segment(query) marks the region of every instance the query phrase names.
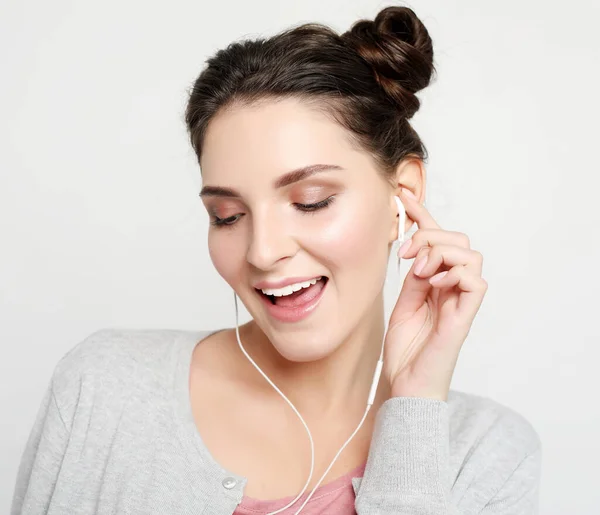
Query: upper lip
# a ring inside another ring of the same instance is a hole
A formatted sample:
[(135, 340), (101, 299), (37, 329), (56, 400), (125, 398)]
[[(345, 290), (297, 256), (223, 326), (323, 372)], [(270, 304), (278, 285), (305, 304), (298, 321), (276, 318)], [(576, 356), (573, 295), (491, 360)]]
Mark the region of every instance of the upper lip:
[(304, 282), (323, 277), (321, 274), (316, 276), (300, 277), (292, 277), (283, 279), (276, 281), (261, 281), (253, 285), (257, 289), (275, 289), (284, 287), (292, 284)]

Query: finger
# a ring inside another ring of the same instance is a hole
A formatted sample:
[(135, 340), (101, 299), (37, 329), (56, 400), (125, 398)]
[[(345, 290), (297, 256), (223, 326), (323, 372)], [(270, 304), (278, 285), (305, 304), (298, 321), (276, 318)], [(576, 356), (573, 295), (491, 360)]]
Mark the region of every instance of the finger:
[[(439, 229), (418, 229), (398, 250), (398, 256), (406, 259), (412, 259), (423, 246), (427, 246), (432, 247), (436, 244), (441, 244), (454, 245), (466, 248), (470, 248), (470, 241), (468, 236), (464, 233)], [(400, 256), (400, 251), (405, 252)]]
[(410, 218), (416, 222), (419, 228), (440, 228), (440, 227), (426, 208), (417, 199), (406, 194), (406, 189), (401, 187), (401, 199), (407, 214)]
[(415, 266), (418, 265), (419, 260), (422, 256), (426, 256), (431, 249), (428, 247), (422, 247), (419, 251), (417, 258), (413, 263), (405, 278), (401, 289), (390, 317), (390, 327), (394, 324), (401, 322), (406, 315), (410, 316), (422, 306), (432, 289), (432, 285), (429, 282), (428, 278), (421, 278), (414, 273)]
[(459, 265), (463, 265), (470, 273), (481, 276), (483, 264), (483, 257), (481, 253), (475, 250), (465, 248), (452, 245), (437, 244), (432, 247), (424, 258), (419, 258), (419, 260), (424, 259), (415, 268), (414, 273), (420, 277), (424, 278), (429, 277), (438, 272), (443, 265), (447, 269)]
[(460, 291), (456, 305), (457, 310), (459, 310), (465, 315), (468, 322), (474, 318), (481, 305), (483, 299), (488, 287), (487, 281), (480, 276), (472, 273), (465, 266), (455, 266), (448, 271), (439, 273), (429, 279), (432, 286), (437, 289), (445, 289), (457, 287)]

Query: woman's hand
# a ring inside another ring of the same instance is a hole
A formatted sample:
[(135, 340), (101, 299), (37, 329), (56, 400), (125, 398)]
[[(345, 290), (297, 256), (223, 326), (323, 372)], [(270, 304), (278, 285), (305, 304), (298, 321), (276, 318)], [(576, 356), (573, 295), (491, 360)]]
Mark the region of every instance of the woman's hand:
[[(391, 316), (385, 340), (384, 369), (392, 388), (392, 396), (433, 398), (446, 401), (458, 355), (487, 290), (487, 282), (481, 277), (483, 258), (480, 252), (470, 249), (470, 240), (465, 234), (441, 229), (427, 210), (412, 194), (403, 189), (401, 197), (408, 216), (417, 223), (419, 229), (400, 251), (406, 250), (402, 257), (406, 259), (416, 258), (406, 278)], [(419, 269), (426, 258), (425, 266)]]

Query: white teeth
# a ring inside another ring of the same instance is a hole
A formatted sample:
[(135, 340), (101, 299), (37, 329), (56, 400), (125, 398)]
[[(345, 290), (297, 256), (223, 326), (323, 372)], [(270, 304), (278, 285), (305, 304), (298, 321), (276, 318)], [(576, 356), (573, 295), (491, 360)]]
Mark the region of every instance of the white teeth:
[(292, 284), (282, 288), (276, 289), (264, 289), (260, 290), (267, 295), (272, 295), (277, 297), (289, 295), (301, 289), (310, 287), (310, 286), (315, 284), (315, 283), (322, 278), (320, 276), (309, 281)]

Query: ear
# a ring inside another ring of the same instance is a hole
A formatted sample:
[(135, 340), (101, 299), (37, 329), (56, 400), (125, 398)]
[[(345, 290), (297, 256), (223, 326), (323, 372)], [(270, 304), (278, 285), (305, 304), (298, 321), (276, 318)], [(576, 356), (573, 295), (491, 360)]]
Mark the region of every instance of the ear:
[[(415, 156), (408, 156), (400, 162), (396, 169), (394, 183), (395, 188), (394, 195), (400, 196), (400, 192), (403, 187), (413, 193), (421, 204), (425, 196), (426, 176), (426, 171), (425, 166), (422, 160)], [(407, 214), (405, 231), (409, 230), (415, 222)], [(396, 213), (397, 209), (392, 198), (394, 212)], [(396, 236), (398, 231), (395, 230)]]
[(394, 194), (399, 195), (402, 188), (407, 189), (413, 193), (420, 203), (424, 197), (426, 182), (426, 171), (425, 166), (422, 160), (415, 156), (409, 156), (402, 160), (398, 165), (396, 169), (394, 183), (396, 188)]

